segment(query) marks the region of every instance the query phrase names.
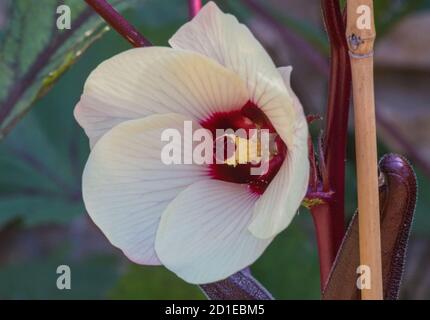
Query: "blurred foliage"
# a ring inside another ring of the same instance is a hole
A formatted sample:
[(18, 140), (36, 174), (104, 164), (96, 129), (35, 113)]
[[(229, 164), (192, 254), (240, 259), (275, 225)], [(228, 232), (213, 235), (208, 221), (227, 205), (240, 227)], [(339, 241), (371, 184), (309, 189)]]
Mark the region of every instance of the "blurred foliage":
[[(28, 225), (46, 222), (68, 222), (73, 217), (84, 212), (80, 189), (80, 178), (88, 153), (88, 143), (82, 131), (74, 120), (72, 112), (82, 90), (83, 84), (91, 69), (103, 60), (114, 53), (108, 44), (99, 42), (95, 50), (76, 69), (72, 69), (58, 84), (52, 92), (35, 104), (35, 109), (27, 115), (17, 127), (0, 145), (0, 169), (2, 173), (0, 177), (0, 225), (5, 223), (14, 218), (20, 218)], [(126, 49), (126, 45), (119, 41), (117, 48)], [(108, 49), (110, 53), (102, 54)]]
[(418, 182), (418, 198), (415, 215), (413, 229), (414, 235), (421, 236), (429, 236), (430, 224), (430, 217), (429, 213), (430, 209), (430, 197), (426, 196), (426, 195), (430, 194), (430, 181), (419, 169), (415, 168), (416, 173)]
[[(0, 268), (0, 299), (100, 299), (106, 296), (106, 292), (114, 285), (118, 278), (119, 274), (117, 266), (117, 258), (110, 256), (100, 256), (94, 255), (85, 259), (77, 260), (72, 258), (61, 252), (57, 252), (48, 257), (36, 259), (25, 263), (7, 265)], [(68, 265), (71, 270), (71, 290), (59, 290), (56, 285), (58, 275), (57, 268), (60, 265)]]
[(319, 299), (320, 295), (319, 272), (319, 268), (316, 243), (313, 233), (313, 227), (311, 215), (306, 209), (300, 207), (300, 212), (288, 228), (278, 235), (263, 255), (252, 267), (253, 274), (273, 295), (276, 299)]
[(383, 36), (387, 32), (406, 15), (425, 9), (430, 9), (430, 2), (427, 0), (379, 0), (374, 2), (375, 17), (376, 25), (376, 29), (378, 33), (378, 37)]
[[(101, 19), (89, 9), (84, 1), (68, 0), (63, 1), (53, 0), (43, 0), (43, 5), (37, 0), (16, 0), (7, 2), (6, 11), (10, 22), (2, 32), (0, 52), (0, 139), (14, 126), (30, 107), (35, 100), (44, 94), (67, 69), (82, 55), (83, 51), (106, 31)], [(56, 11), (60, 4), (69, 5), (71, 12), (71, 30), (58, 30), (56, 26), (58, 15)], [(120, 3), (120, 7), (126, 8), (136, 0), (116, 1), (111, 4), (116, 5)]]
[[(284, 13), (282, 13), (274, 8), (263, 2), (264, 6), (273, 18), (278, 21), (298, 36), (309, 42), (312, 46), (323, 54), (327, 56), (329, 48), (324, 30), (318, 26), (314, 25), (307, 21), (300, 19), (294, 17)], [(222, 0), (218, 2), (225, 12), (231, 12), (241, 20), (251, 19), (254, 13), (245, 5), (240, 1)]]
[(163, 299), (167, 300), (184, 299), (205, 299), (205, 297), (201, 290), (195, 285), (188, 284), (163, 267), (130, 265), (126, 273), (112, 290), (108, 297), (115, 299)]
[[(77, 214), (84, 212), (80, 189), (80, 177), (87, 152), (87, 143), (77, 126), (73, 121), (71, 109), (67, 112), (60, 101), (72, 101), (80, 89), (77, 85), (73, 90), (67, 90), (68, 85), (61, 84), (58, 89), (48, 96), (40, 103), (36, 104), (37, 111), (29, 114), (5, 140), (0, 146), (0, 204), (0, 225), (18, 217), (28, 225), (51, 222), (69, 222), (71, 218)], [(61, 91), (62, 87), (66, 87)]]
[[(374, 2), (374, 9), (376, 29), (378, 33), (378, 38), (380, 38), (405, 16), (421, 10), (430, 9), (430, 1), (426, 0), (379, 0)], [(263, 1), (263, 3), (268, 11), (273, 17), (287, 28), (310, 43), (316, 49), (327, 56), (329, 50), (329, 44), (325, 32), (318, 26), (313, 25), (309, 22), (298, 19), (273, 8)], [(232, 12), (237, 16), (246, 19), (252, 17), (253, 13), (239, 1), (219, 0), (220, 4), (230, 12)], [(343, 9), (347, 0), (339, 0)]]
[[(23, 222), (24, 228), (40, 225), (62, 224), (67, 226), (78, 217), (85, 214), (80, 193), (81, 175), (89, 151), (87, 138), (74, 120), (72, 113), (88, 74), (103, 60), (130, 47), (116, 32), (111, 31), (89, 48), (82, 57), (34, 107), (0, 145), (0, 226), (17, 219)], [(57, 249), (42, 253), (36, 258), (0, 266), (0, 298), (62, 298), (165, 299), (200, 299), (205, 297), (197, 287), (187, 284), (162, 267), (138, 266), (122, 260), (114, 249), (109, 253), (77, 258), (67, 247), (67, 240)], [(304, 208), (287, 230), (277, 237), (264, 254), (252, 267), (254, 276), (267, 287), (276, 298), (291, 299), (306, 298), (319, 299), (319, 272), (316, 245), (311, 217)], [(22, 25), (16, 25), (20, 19), (13, 18), (12, 29), (15, 36), (0, 35), (0, 102), (4, 99), (15, 80), (10, 73), (11, 56), (16, 55), (20, 63), (18, 76), (25, 72), (43, 47), (56, 35), (49, 30), (46, 6), (33, 5), (34, 20)], [(168, 39), (187, 18), (186, 1), (180, 0), (165, 1), (148, 0), (141, 1), (135, 10), (126, 11), (126, 17), (156, 45), (166, 45)], [(83, 36), (84, 31), (89, 29), (102, 30), (96, 18), (77, 32), (53, 58), (52, 62), (38, 74), (38, 81), (29, 89), (16, 106), (13, 116), (21, 116), (47, 82), (42, 80), (52, 71), (61, 70), (72, 61), (67, 59), (94, 40)], [(320, 28), (277, 13), (277, 18), (299, 35), (318, 47), (323, 52), (327, 52), (327, 43)], [(377, 24), (386, 24), (384, 32), (406, 13), (422, 8), (419, 1), (394, 1), (403, 4), (402, 9), (384, 10), (390, 6), (391, 1), (377, 0)], [(347, 212), (351, 213), (356, 209), (354, 156), (350, 145), (347, 166)], [(430, 199), (420, 196), (414, 233), (428, 235)], [(56, 267), (62, 264), (68, 264), (72, 270), (72, 291), (61, 291), (56, 288)], [(239, 1), (219, 1), (225, 9), (245, 19), (251, 18), (252, 12), (246, 11)], [(430, 193), (430, 182), (419, 173), (420, 194)], [(20, 15), (21, 6), (28, 6), (33, 0), (9, 1), (19, 9), (14, 15)], [(69, 0), (78, 12), (83, 9), (83, 1)], [(18, 48), (16, 39), (25, 35), (25, 41), (18, 41), (27, 47)], [(43, 0), (51, 7), (57, 1)], [(7, 52), (9, 59), (2, 52)]]

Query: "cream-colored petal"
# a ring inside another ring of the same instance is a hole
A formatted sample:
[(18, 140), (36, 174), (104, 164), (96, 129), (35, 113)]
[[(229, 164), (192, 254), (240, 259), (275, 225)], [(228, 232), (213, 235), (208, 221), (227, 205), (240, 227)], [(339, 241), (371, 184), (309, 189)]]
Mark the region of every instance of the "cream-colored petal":
[[(161, 142), (161, 134), (165, 128), (176, 129), (183, 134), (184, 121), (190, 118), (175, 114), (152, 115), (146, 118), (126, 121), (116, 126), (102, 137), (92, 150), (84, 171), (82, 184), (84, 203), (91, 218), (102, 231), (114, 246), (119, 248), (133, 261), (140, 264), (160, 264), (154, 249), (154, 241), (161, 214), (167, 206), (180, 192), (193, 183), (208, 178), (205, 166), (189, 165), (166, 165), (161, 160), (161, 151), (167, 142)], [(199, 124), (193, 124), (193, 128), (198, 128)]]
[(260, 256), (272, 239), (257, 239), (246, 229), (252, 216), (252, 212), (257, 196), (250, 193), (246, 185), (242, 185), (215, 180), (208, 180), (195, 183), (179, 194), (177, 198), (169, 204), (162, 216), (156, 239), (156, 252), (163, 264), (169, 269), (188, 282), (199, 284), (214, 282), (223, 279), (253, 263)]
[(292, 124), (295, 114), (292, 104), (292, 98), (289, 94), (280, 75), (271, 58), (245, 25), (239, 23), (235, 17), (229, 14), (224, 14), (213, 2), (209, 2), (200, 11), (194, 19), (181, 27), (169, 41), (172, 47), (195, 51), (210, 57), (226, 67), (234, 71), (246, 82), (251, 100), (262, 109), (269, 118), (277, 131), (288, 145), (292, 143), (292, 135), (293, 129)]
[(281, 168), (264, 193), (258, 200), (254, 209), (254, 217), (248, 229), (257, 237), (264, 239), (269, 238), (274, 236), (283, 230), (289, 225), (297, 211), (307, 191), (309, 175), (309, 164), (307, 151), (307, 147), (300, 147), (302, 148), (289, 153)]
[(189, 116), (196, 120), (205, 119), (215, 112), (223, 112), (241, 108), (249, 99), (245, 84), (238, 75), (222, 66), (216, 62), (204, 56), (194, 52), (161, 47), (148, 47), (128, 50), (107, 60), (98, 66), (90, 75), (85, 84), (83, 95), (75, 110), (75, 116), (80, 125), (84, 128), (90, 139), (91, 146), (106, 132), (115, 125), (126, 120), (141, 118), (149, 115), (173, 112)]
[(309, 175), (309, 168), (308, 147), (307, 143), (308, 135), (308, 128), (306, 119), (300, 102), (295, 94), (292, 90), (290, 84), (291, 67), (284, 67), (279, 70), (293, 99), (293, 105), (296, 112), (296, 119), (294, 123), (294, 134), (293, 145), (288, 146), (287, 156), (280, 170), (275, 177), (257, 203), (254, 212), (254, 218), (248, 229), (256, 236), (262, 238), (267, 238), (272, 237), (287, 227), (297, 211), (307, 191)]

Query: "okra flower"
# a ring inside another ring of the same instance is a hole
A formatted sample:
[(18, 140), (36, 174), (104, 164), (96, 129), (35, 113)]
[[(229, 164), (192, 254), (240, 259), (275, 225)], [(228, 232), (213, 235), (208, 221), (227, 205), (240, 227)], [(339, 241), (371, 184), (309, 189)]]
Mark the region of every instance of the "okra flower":
[[(110, 241), (124, 252), (129, 259), (139, 264), (152, 265), (162, 264), (188, 282), (202, 284), (223, 279), (251, 264), (261, 255), (276, 235), (288, 226), (296, 212), (307, 190), (309, 168), (307, 144), (308, 129), (301, 105), (290, 87), (290, 67), (276, 68), (270, 57), (247, 28), (230, 15), (222, 13), (214, 3), (209, 2), (194, 19), (181, 27), (169, 42), (172, 47), (150, 47), (129, 50), (113, 57), (99, 65), (87, 79), (81, 99), (75, 109), (75, 117), (88, 135), (92, 149), (83, 174), (83, 197), (89, 215)], [(212, 133), (219, 129), (265, 129), (274, 135), (274, 145), (268, 158), (260, 161), (267, 161), (268, 171), (256, 176), (250, 172), (255, 164), (248, 159), (237, 161), (228, 158), (224, 163), (200, 164), (194, 163), (165, 165), (160, 156), (166, 143), (161, 138), (166, 129), (175, 129), (183, 135), (185, 122), (191, 123), (193, 130), (204, 129)]]

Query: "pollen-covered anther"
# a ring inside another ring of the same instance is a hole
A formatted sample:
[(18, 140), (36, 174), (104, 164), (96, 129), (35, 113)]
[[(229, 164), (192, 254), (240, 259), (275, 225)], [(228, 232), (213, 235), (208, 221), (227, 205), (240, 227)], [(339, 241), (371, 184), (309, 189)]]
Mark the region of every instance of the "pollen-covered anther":
[[(224, 162), (224, 163), (235, 167), (239, 164), (245, 164), (249, 163), (256, 164), (260, 163), (262, 160), (262, 142), (258, 138), (258, 134), (255, 134), (257, 137), (252, 137), (249, 139), (234, 135), (235, 134), (228, 134), (223, 137), (235, 142), (233, 146), (235, 150)], [(228, 150), (226, 154), (230, 154)]]

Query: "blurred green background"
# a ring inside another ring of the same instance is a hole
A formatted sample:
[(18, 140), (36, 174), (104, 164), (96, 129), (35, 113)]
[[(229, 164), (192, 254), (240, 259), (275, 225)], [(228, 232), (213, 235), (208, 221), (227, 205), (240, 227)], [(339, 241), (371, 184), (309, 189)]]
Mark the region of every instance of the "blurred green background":
[[(0, 142), (0, 299), (98, 299), (102, 298), (125, 299), (203, 299), (203, 295), (197, 287), (187, 284), (163, 268), (134, 265), (126, 260), (119, 251), (112, 247), (86, 215), (80, 192), (81, 174), (89, 152), (87, 139), (72, 114), (88, 74), (103, 60), (131, 47), (113, 31), (105, 32), (99, 18), (91, 18), (63, 43), (34, 79), (34, 85), (16, 102), (14, 110), (0, 127), (0, 134), (5, 136)], [(376, 66), (377, 103), (382, 116), (419, 154), (424, 161), (430, 162), (430, 110), (427, 106), (430, 96), (430, 37), (420, 30), (430, 30), (430, 16), (428, 1), (389, 1), (377, 0), (376, 4), (378, 39)], [(241, 0), (216, 1), (223, 9), (236, 15), (251, 28), (269, 51), (277, 65), (294, 65), (293, 85), (307, 112), (323, 114), (326, 98), (327, 77), (307, 57), (299, 43), (303, 43), (327, 61), (328, 45), (320, 15), (319, 1), (260, 1), (286, 29), (293, 41), (288, 41)], [(4, 103), (16, 84), (31, 67), (38, 54), (58, 38), (58, 30), (52, 30), (57, 5), (64, 2), (72, 7), (72, 29), (85, 10), (85, 3), (80, 0), (59, 1), (53, 0), (0, 0), (0, 103)], [(319, 299), (319, 272), (313, 226), (310, 214), (302, 208), (293, 223), (278, 236), (266, 252), (252, 267), (254, 276), (278, 299)], [(430, 198), (426, 196), (430, 189), (429, 172), (418, 167), (419, 195), (416, 217), (409, 248), (408, 260), (401, 297), (409, 299), (430, 298)], [(152, 0), (130, 1), (114, 1), (132, 23), (155, 44), (165, 46), (169, 38), (187, 19), (186, 0)], [(347, 167), (347, 211), (350, 216), (356, 208), (353, 139), (350, 134)], [(380, 153), (397, 151), (408, 156), (402, 144), (384, 127), (380, 125)], [(57, 290), (56, 267), (65, 264), (72, 269), (72, 290)], [(311, 127), (315, 137), (320, 132), (320, 123)], [(33, 100), (52, 86), (51, 90), (34, 104)], [(68, 68), (67, 72), (54, 84), (56, 77)], [(91, 36), (84, 33), (93, 29)]]

